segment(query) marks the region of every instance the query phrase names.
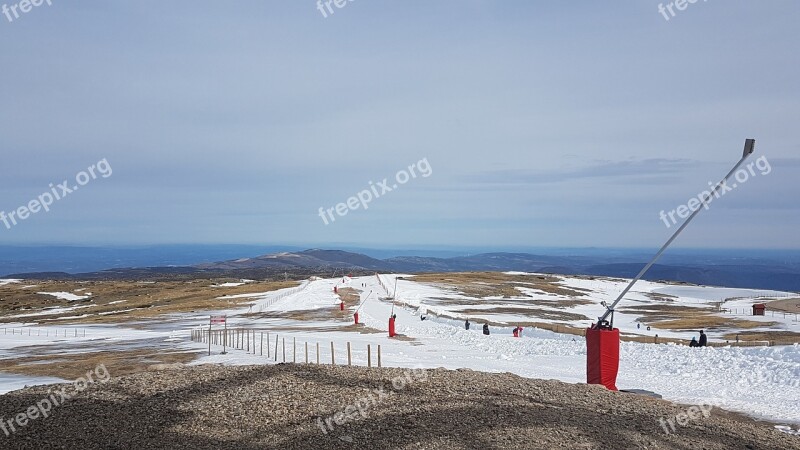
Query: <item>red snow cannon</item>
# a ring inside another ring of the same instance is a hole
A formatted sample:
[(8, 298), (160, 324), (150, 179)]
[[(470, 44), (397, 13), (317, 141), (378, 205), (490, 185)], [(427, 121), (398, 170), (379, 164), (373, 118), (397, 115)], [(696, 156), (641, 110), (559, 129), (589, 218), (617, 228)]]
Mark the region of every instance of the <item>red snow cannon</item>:
[(389, 336), (390, 338), (395, 336), (396, 335), (395, 330), (395, 317), (393, 316), (389, 318)]
[(617, 391), (616, 382), (619, 365), (620, 334), (619, 329), (613, 328), (606, 322), (602, 322), (586, 329), (587, 361), (587, 384), (600, 384), (613, 391)]
[(356, 325), (359, 324), (359, 316), (358, 312), (355, 312), (353, 318), (354, 316), (354, 322)]
[(344, 301), (340, 302), (340, 311), (344, 311), (345, 307), (345, 303), (343, 302)]

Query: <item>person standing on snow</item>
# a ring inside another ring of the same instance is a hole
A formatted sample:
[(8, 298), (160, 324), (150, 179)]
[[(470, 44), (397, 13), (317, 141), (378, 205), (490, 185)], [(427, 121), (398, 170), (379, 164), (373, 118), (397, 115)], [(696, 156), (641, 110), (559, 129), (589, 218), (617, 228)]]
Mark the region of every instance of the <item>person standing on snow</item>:
[(485, 323), (483, 326), (483, 334), (486, 335), (490, 335), (490, 332), (488, 323)]
[(699, 345), (695, 337), (692, 337), (691, 342), (690, 340), (689, 347), (691, 348), (696, 347), (700, 346)]
[(470, 323), (468, 319), (465, 322), (465, 329), (468, 330), (470, 329)]

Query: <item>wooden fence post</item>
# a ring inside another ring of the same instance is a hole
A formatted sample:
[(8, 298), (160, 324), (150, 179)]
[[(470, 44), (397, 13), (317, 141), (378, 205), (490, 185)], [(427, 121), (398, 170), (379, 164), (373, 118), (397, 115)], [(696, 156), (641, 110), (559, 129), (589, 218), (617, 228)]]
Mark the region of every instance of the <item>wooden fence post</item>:
[(278, 360), (278, 344), (279, 338), (277, 334), (276, 335), (276, 340), (274, 354), (274, 361), (277, 362)]
[(334, 348), (334, 343), (335, 342), (331, 341), (331, 364), (334, 365), (335, 365)]
[(283, 363), (287, 362), (286, 361), (286, 351), (285, 338), (283, 338), (282, 341), (283, 359)]
[(320, 349), (318, 341), (316, 344), (316, 364), (319, 365), (320, 363)]
[(267, 356), (269, 359), (270, 355), (270, 336), (268, 331), (267, 333)]
[(371, 347), (368, 343), (367, 348), (368, 357), (367, 359), (368, 363), (368, 367), (371, 367)]
[(382, 367), (381, 358), (381, 345), (379, 344), (377, 348), (377, 362), (378, 368), (380, 368)]
[(260, 339), (260, 356), (263, 356), (264, 340), (264, 334), (265, 333), (261, 332)]
[(348, 366), (350, 366), (352, 365), (351, 358), (351, 346), (350, 342), (347, 342), (347, 356)]
[(296, 363), (296, 337), (293, 337), (293, 363), (297, 364)]
[(305, 342), (305, 364), (308, 364), (309, 361), (308, 356), (308, 344), (309, 343)]

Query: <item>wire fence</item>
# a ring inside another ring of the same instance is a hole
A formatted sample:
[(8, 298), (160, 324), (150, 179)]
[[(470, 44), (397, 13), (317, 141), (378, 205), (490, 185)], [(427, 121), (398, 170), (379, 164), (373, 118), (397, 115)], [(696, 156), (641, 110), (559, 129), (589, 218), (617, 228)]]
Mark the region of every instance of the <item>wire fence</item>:
[[(254, 305), (258, 309), (255, 312), (262, 312), (266, 309), (272, 306), (279, 301), (289, 296), (294, 295), (303, 291), (311, 284), (312, 280), (309, 279), (304, 281), (301, 285), (297, 287), (284, 290), (278, 294), (264, 301)], [(254, 312), (256, 308), (251, 307), (250, 312)]]
[(350, 366), (356, 365), (360, 362), (367, 367), (383, 367), (381, 345), (374, 346), (370, 344), (366, 345), (365, 354), (361, 349), (355, 350), (349, 341), (342, 345), (332, 341), (321, 346), (319, 341), (298, 340), (296, 336), (291, 336), (287, 351), (287, 337), (261, 329), (233, 328), (218, 330), (207, 328), (190, 329), (191, 341), (208, 344), (208, 354), (211, 355), (213, 347), (217, 348), (222, 347), (224, 354), (228, 354), (226, 350), (241, 351), (257, 356), (266, 357), (267, 361), (278, 363), (330, 364), (335, 365), (340, 364)]
[(42, 328), (26, 327), (24, 328), (3, 328), (3, 335), (8, 335), (12, 336), (16, 335), (34, 337), (59, 337), (68, 338), (75, 337), (73, 338), (86, 337), (86, 329), (71, 328), (69, 329), (56, 329)]

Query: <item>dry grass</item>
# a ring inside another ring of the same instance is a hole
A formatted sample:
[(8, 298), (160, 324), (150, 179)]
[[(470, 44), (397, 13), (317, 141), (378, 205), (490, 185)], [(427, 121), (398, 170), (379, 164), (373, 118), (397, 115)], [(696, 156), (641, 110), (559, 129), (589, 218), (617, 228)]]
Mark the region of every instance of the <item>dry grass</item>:
[[(217, 288), (210, 285), (232, 280), (194, 280), (190, 281), (172, 281), (149, 283), (126, 281), (95, 281), (87, 282), (53, 281), (40, 282), (31, 288), (23, 288), (25, 283), (0, 286), (0, 323), (14, 322), (20, 320), (9, 316), (42, 312), (47, 308), (60, 307), (89, 306), (64, 313), (30, 316), (24, 320), (43, 324), (116, 323), (156, 317), (167, 314), (233, 308), (253, 301), (253, 298), (217, 299), (222, 296), (265, 292), (296, 286), (298, 282), (256, 282), (234, 287)], [(89, 300), (71, 302), (36, 292), (69, 292), (78, 295), (88, 292), (93, 293)], [(90, 317), (74, 318), (61, 318), (89, 313)]]
[(747, 331), (739, 333), (729, 333), (723, 336), (724, 339), (735, 342), (738, 334), (740, 342), (757, 341), (767, 341), (771, 342), (771, 345), (791, 345), (796, 343), (800, 343), (800, 334), (788, 331)]
[(587, 291), (574, 288), (568, 288), (559, 284), (560, 278), (546, 275), (510, 275), (498, 272), (465, 272), (461, 273), (431, 274), (415, 275), (411, 280), (415, 282), (431, 284), (460, 293), (466, 296), (477, 298), (496, 297), (510, 298), (515, 297), (527, 297), (516, 288), (520, 287), (531, 288), (558, 295), (577, 297), (585, 296)]
[(712, 329), (728, 329), (733, 328), (748, 329), (775, 326), (777, 322), (761, 322), (723, 317), (711, 315), (694, 315), (696, 316), (659, 322), (651, 324), (654, 327), (673, 330), (689, 330)]
[(679, 331), (707, 329), (724, 329), (737, 328), (746, 329), (775, 326), (777, 322), (759, 322), (719, 316), (712, 314), (718, 309), (713, 307), (698, 307), (663, 305), (638, 305), (624, 308), (623, 312), (641, 314), (641, 322), (655, 328)]
[(77, 379), (101, 364), (105, 365), (112, 377), (121, 376), (145, 371), (154, 366), (177, 364), (185, 364), (194, 360), (200, 352), (168, 352), (163, 349), (141, 349), (137, 350), (106, 352), (96, 352), (76, 354), (57, 354), (17, 358), (0, 360), (0, 371), (28, 376), (43, 376), (58, 377), (69, 380)]
[(500, 307), (491, 309), (463, 309), (458, 312), (465, 315), (479, 315), (502, 314), (509, 314), (538, 319), (555, 320), (563, 320), (567, 321), (574, 320), (585, 320), (589, 318), (581, 314), (570, 313), (566, 312), (546, 310), (536, 308), (508, 307)]
[(778, 300), (767, 303), (767, 310), (775, 310), (795, 314), (800, 314), (800, 299), (796, 298), (794, 299), (790, 299)]
[(361, 298), (360, 295), (362, 291), (350, 287), (346, 287), (337, 289), (337, 293), (339, 297), (347, 306), (351, 306), (359, 304)]

